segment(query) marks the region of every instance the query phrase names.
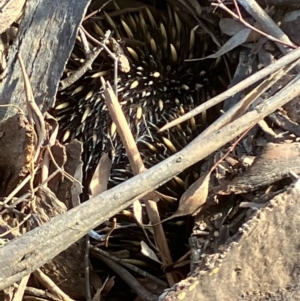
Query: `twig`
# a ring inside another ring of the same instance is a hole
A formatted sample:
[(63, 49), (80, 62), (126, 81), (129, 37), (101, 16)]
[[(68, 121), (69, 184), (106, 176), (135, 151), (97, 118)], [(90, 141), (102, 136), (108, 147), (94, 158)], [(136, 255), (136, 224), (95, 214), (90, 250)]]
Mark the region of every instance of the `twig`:
[(45, 288), (50, 290), (51, 292), (59, 297), (64, 301), (73, 301), (75, 300), (71, 298), (60, 289), (50, 278), (39, 269), (37, 269), (33, 274), (37, 279)]
[[(27, 192), (29, 193), (26, 193), (20, 197), (10, 206), (4, 206), (7, 208), (11, 208), (16, 206), (20, 203), (22, 202), (31, 195), (31, 192)], [(51, 174), (47, 179), (35, 188), (34, 187), (34, 192), (38, 191), (38, 189), (39, 189), (43, 186), (53, 178), (61, 171), (57, 170)], [(18, 189), (18, 191), (20, 190), (19, 185), (16, 189)], [(14, 192), (15, 195), (16, 191), (16, 190)], [(5, 200), (3, 203), (5, 203), (6, 199)], [(9, 198), (11, 199), (13, 196)], [(30, 176), (31, 175), (27, 176), (30, 177)]]
[[(83, 27), (79, 27), (80, 33), (86, 35), (88, 34), (90, 39), (91, 39), (95, 42), (96, 41), (98, 46), (93, 50), (87, 53), (85, 53), (86, 59), (84, 63), (80, 66), (78, 70), (63, 80), (60, 81), (60, 84), (59, 91), (61, 91), (69, 87), (85, 74), (87, 70), (91, 69), (91, 67), (94, 61), (99, 55), (103, 49), (103, 45), (98, 41), (91, 36), (85, 31)], [(105, 45), (105, 41), (109, 38), (110, 33), (108, 32), (105, 36), (103, 42)]]
[(32, 215), (31, 213), (27, 215), (16, 227), (12, 228), (11, 228), (5, 232), (0, 234), (0, 238), (5, 236), (13, 231), (18, 230), (16, 229), (20, 229), (18, 228), (27, 221)]
[[(142, 173), (146, 170), (143, 163), (135, 142), (125, 117), (123, 113), (120, 105), (118, 101), (113, 93), (112, 89), (109, 83), (105, 83), (104, 79), (102, 77), (101, 79), (107, 106), (109, 110), (112, 120), (116, 124), (117, 130), (120, 136), (124, 146), (134, 175)], [(153, 228), (155, 240), (161, 256), (163, 263), (166, 265), (172, 264), (172, 259), (170, 251), (168, 246), (166, 243), (166, 238), (161, 224)], [(158, 210), (156, 202), (152, 200), (144, 200), (149, 218), (152, 223), (155, 224), (159, 223), (161, 221)], [(170, 273), (166, 273), (170, 286), (173, 286), (175, 283), (174, 275)]]
[[(49, 175), (50, 157), (48, 149), (46, 149), (44, 153), (44, 154), (41, 167), (41, 181), (43, 182), (47, 179)], [(56, 120), (55, 127), (52, 126), (52, 132), (48, 142), (48, 146), (51, 148), (55, 144), (58, 132), (58, 124)], [(47, 118), (48, 118), (48, 120), (50, 115), (52, 119), (53, 117), (48, 113), (46, 113), (47, 115), (46, 119)]]
[(254, 102), (257, 99), (266, 91), (285, 75), (299, 63), (300, 59), (299, 59), (294, 62), (288, 65), (277, 71), (271, 75), (260, 84), (226, 112), (226, 113), (221, 116), (215, 121), (206, 129), (200, 134), (202, 138), (208, 135), (215, 130), (219, 129), (233, 120), (243, 115), (249, 108)]
[(24, 293), (29, 279), (30, 275), (25, 276), (22, 280), (21, 280), (17, 290), (14, 295), (12, 299), (12, 301), (20, 301), (24, 300)]
[(96, 14), (100, 12), (103, 8), (109, 4), (112, 0), (108, 0), (108, 1), (104, 3), (101, 7), (88, 15), (84, 17), (83, 21), (85, 21), (89, 19)]
[[(117, 88), (118, 67), (118, 56), (114, 53), (106, 46), (105, 41), (101, 42), (92, 37), (85, 29), (81, 26), (82, 29), (86, 35), (87, 36), (94, 42), (98, 45), (104, 48), (105, 50), (112, 59), (113, 59), (114, 63), (114, 90), (116, 97), (118, 97)], [(107, 31), (106, 36), (109, 37), (110, 37), (111, 33), (110, 31)]]
[(60, 167), (57, 163), (52, 153), (49, 145), (47, 145), (47, 149), (53, 163), (59, 172), (62, 174), (68, 179), (72, 182), (76, 182), (76, 183), (81, 185), (82, 188), (82, 183), (81, 183), (75, 178), (63, 170), (64, 169)]
[[(270, 40), (275, 42), (289, 47), (295, 49), (297, 48), (297, 45), (293, 44), (291, 41), (281, 40), (270, 35), (266, 33), (251, 25), (243, 19), (238, 6), (235, 0), (234, 1), (235, 6), (238, 13), (239, 14), (236, 14), (225, 6), (222, 2), (221, 0), (218, 0), (218, 3), (213, 3), (210, 5), (220, 7), (236, 19), (238, 20), (244, 25), (252, 30), (269, 39)], [(272, 26), (277, 27), (276, 23), (268, 16), (268, 21), (271, 22), (272, 20)], [(266, 14), (265, 13), (264, 17), (268, 15)], [(259, 14), (255, 14), (256, 17)], [(262, 19), (259, 20), (262, 21)], [(266, 22), (262, 23), (265, 24), (265, 23)], [(283, 52), (286, 53), (286, 52), (287, 51)], [(260, 12), (261, 13), (262, 9)]]
[(129, 263), (105, 251), (101, 249), (94, 246), (91, 246), (91, 252), (96, 258), (98, 254), (100, 254), (109, 258), (114, 261), (117, 262), (127, 268), (130, 269), (136, 273), (137, 273), (142, 276), (146, 277), (150, 279), (154, 282), (161, 286), (166, 287), (167, 287), (167, 283), (152, 275)]
[(33, 287), (27, 286), (25, 290), (25, 294), (31, 296), (37, 297), (36, 301), (37, 299), (38, 301), (41, 297), (44, 300), (50, 300), (48, 299), (55, 301), (61, 301), (61, 299), (55, 295), (49, 292), (50, 291), (41, 290), (43, 289), (38, 289)]
[[(23, 188), (27, 183), (31, 180), (32, 176), (33, 175), (29, 174), (13, 191), (6, 197), (3, 203), (6, 204)], [(34, 173), (36, 173), (40, 166), (37, 166), (34, 171)]]
[(230, 88), (222, 94), (216, 96), (197, 107), (184, 115), (170, 122), (163, 127), (159, 131), (161, 132), (171, 128), (178, 124), (183, 122), (218, 104), (237, 93), (252, 85), (258, 81), (271, 74), (275, 72), (286, 65), (291, 63), (296, 60), (300, 58), (300, 48), (299, 48), (292, 51), (267, 67), (257, 72), (246, 79)]
[(89, 235), (86, 235), (85, 238), (85, 252), (84, 256), (85, 276), (86, 297), (86, 301), (90, 301), (92, 300), (91, 296), (90, 283), (90, 262), (89, 258), (90, 248), (90, 240)]
[[(133, 202), (165, 183), (188, 167), (203, 159), (239, 135), (262, 119), (300, 94), (300, 78), (258, 107), (235, 120), (221, 129), (214, 132), (203, 140), (199, 137), (180, 151), (141, 174), (130, 179), (76, 207), (40, 226), (15, 239), (0, 249), (0, 290), (4, 289), (46, 263), (97, 226), (127, 207)], [(101, 215), (94, 213), (97, 207)]]
[[(40, 150), (46, 138), (46, 129), (45, 125), (44, 118), (40, 110), (36, 104), (33, 94), (29, 79), (22, 59), (20, 55), (21, 54), (18, 54), (18, 58), (21, 68), (23, 76), (26, 96), (28, 107), (28, 114), (32, 114), (32, 117), (36, 127), (36, 131), (37, 133), (38, 139), (36, 147), (35, 162), (39, 155)], [(30, 123), (30, 119), (29, 117), (29, 121)]]
[(105, 236), (105, 247), (108, 247), (108, 244), (109, 238), (112, 233), (116, 228), (117, 222), (115, 218), (113, 218), (113, 220), (112, 224), (113, 224), (111, 228)]
[[(237, 0), (251, 16), (259, 23), (261, 27), (278, 40), (278, 41), (274, 41), (280, 50), (283, 54), (287, 54), (290, 50), (286, 46), (293, 48), (292, 45), (297, 46), (291, 42), (289, 38), (277, 25), (263, 9), (258, 5), (256, 1), (252, 0)], [(282, 41), (287, 44), (285, 44), (278, 42)]]
[(0, 105), (0, 109), (2, 106), (3, 108), (7, 107), (11, 107), (15, 108), (18, 112), (19, 113), (25, 116), (25, 114), (23, 110), (19, 107), (17, 105), (11, 104), (2, 104), (4, 105)]
[(158, 297), (158, 296), (155, 295), (146, 290), (128, 271), (121, 266), (117, 264), (117, 263), (105, 256), (99, 253), (97, 253), (98, 258), (99, 258), (105, 263), (117, 274), (118, 274), (120, 278), (124, 280), (138, 295), (142, 300), (149, 301), (157, 301)]

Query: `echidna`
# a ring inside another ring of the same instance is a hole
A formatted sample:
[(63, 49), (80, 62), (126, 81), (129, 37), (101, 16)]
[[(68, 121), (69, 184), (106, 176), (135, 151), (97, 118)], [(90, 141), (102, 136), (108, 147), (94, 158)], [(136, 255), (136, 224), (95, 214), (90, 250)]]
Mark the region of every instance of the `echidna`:
[[(96, 39), (101, 39), (107, 30), (111, 30), (115, 39), (119, 42), (130, 63), (130, 71), (126, 73), (119, 70), (118, 79), (118, 97), (146, 167), (150, 167), (182, 148), (194, 138), (205, 125), (202, 119), (197, 117), (166, 132), (162, 133), (157, 132), (158, 128), (188, 111), (206, 100), (213, 91), (212, 87), (218, 87), (219, 80), (215, 61), (207, 60), (196, 63), (187, 63), (184, 59), (203, 57), (211, 53), (215, 47), (208, 34), (203, 34), (201, 40), (197, 33), (199, 28), (185, 23), (174, 7), (169, 6), (167, 11), (153, 11), (145, 6), (131, 11), (121, 10), (115, 6), (113, 12), (105, 11), (83, 23), (86, 30)], [(111, 152), (112, 168), (110, 180), (110, 185), (115, 185), (131, 176), (131, 172), (124, 148), (117, 133), (111, 129), (112, 122), (107, 110), (99, 78), (102, 75), (113, 84), (114, 71), (113, 62), (107, 54), (102, 52), (94, 63), (91, 70), (75, 84), (70, 87), (58, 97), (58, 103), (56, 110), (58, 119), (63, 136), (62, 140), (67, 141), (76, 138), (83, 142), (84, 152), (83, 156), (84, 166), (84, 184), (87, 185), (103, 152)], [(84, 58), (82, 44), (78, 40), (72, 56), (67, 66), (68, 71), (76, 69), (80, 66), (80, 59)]]

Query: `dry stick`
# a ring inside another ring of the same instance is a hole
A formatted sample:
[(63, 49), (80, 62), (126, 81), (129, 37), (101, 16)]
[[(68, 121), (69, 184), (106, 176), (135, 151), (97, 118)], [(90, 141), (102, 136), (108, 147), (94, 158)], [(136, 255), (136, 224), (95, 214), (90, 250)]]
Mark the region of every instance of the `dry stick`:
[[(43, 159), (41, 167), (41, 181), (43, 182), (48, 178), (49, 174), (50, 160), (50, 156), (49, 151), (47, 148), (44, 153)], [(49, 139), (48, 145), (50, 149), (54, 144), (55, 144), (58, 132), (58, 125), (57, 122), (55, 128), (52, 128), (52, 133)]]
[(24, 300), (24, 293), (29, 279), (30, 275), (28, 275), (24, 277), (21, 281), (18, 287), (16, 292), (15, 292), (12, 300), (15, 301), (20, 301)]
[(11, 228), (5, 232), (0, 234), (0, 238), (2, 237), (6, 237), (5, 236), (13, 231), (14, 231), (20, 228), (20, 226), (26, 222), (32, 215), (30, 212), (16, 227), (12, 228)]
[[(8, 207), (11, 208), (16, 206), (20, 203), (22, 202), (31, 195), (31, 192), (27, 192), (18, 198), (17, 199), (13, 204)], [(45, 181), (41, 183), (38, 187), (34, 188), (34, 192), (38, 191), (38, 189), (39, 189), (43, 186), (53, 178), (61, 171), (57, 170), (53, 172)], [(38, 168), (35, 169), (38, 170)], [(31, 175), (27, 176), (30, 177), (30, 176)], [(20, 187), (16, 187), (18, 188)], [(19, 190), (21, 189), (17, 189)], [(5, 203), (4, 201), (3, 203)]]
[(30, 168), (31, 178), (29, 183), (31, 192), (31, 207), (32, 211), (35, 211), (35, 202), (36, 198), (34, 194), (34, 187), (33, 183), (35, 174), (34, 171), (35, 169), (33, 164), (38, 163), (39, 156), (41, 152), (41, 148), (46, 138), (46, 129), (45, 125), (44, 118), (40, 110), (35, 101), (29, 79), (22, 59), (20, 53), (18, 53), (18, 58), (21, 68), (24, 82), (24, 86), (26, 97), (28, 109), (28, 115), (29, 121), (34, 129), (36, 130), (37, 140), (35, 143), (35, 151), (34, 160), (31, 160)]
[(95, 59), (96, 59), (103, 49), (103, 47), (99, 46), (95, 49), (94, 49), (89, 57), (79, 68), (79, 69), (66, 78), (60, 81), (58, 91), (61, 91), (67, 88), (77, 81), (80, 78), (86, 73), (86, 71), (90, 69)]
[(20, 55), (21, 54), (18, 54), (18, 58), (21, 68), (23, 77), (26, 96), (28, 107), (28, 114), (32, 114), (32, 117), (35, 124), (38, 138), (38, 143), (36, 146), (35, 162), (37, 158), (38, 158), (41, 146), (42, 146), (46, 138), (46, 129), (45, 125), (44, 118), (40, 110), (35, 101), (30, 83), (23, 61)]
[[(240, 21), (243, 25), (265, 37), (272, 41), (276, 42), (278, 45), (282, 45), (287, 46), (293, 48), (297, 48), (297, 45), (293, 44), (284, 33), (280, 30), (284, 36), (281, 36), (282, 40), (266, 33), (251, 25), (243, 19), (238, 6), (235, 0), (234, 1), (235, 6), (238, 14), (235, 13), (226, 7), (221, 1), (222, 0), (218, 0), (218, 4), (214, 3), (210, 5), (215, 6), (222, 8), (224, 10), (236, 19)], [(260, 16), (258, 21), (261, 25), (269, 25), (268, 30), (270, 26), (278, 27), (277, 26), (276, 24), (260, 7), (260, 10), (256, 10), (256, 13), (252, 16)], [(264, 17), (268, 16), (268, 20), (267, 18), (268, 23), (265, 23), (266, 19), (260, 17), (263, 15)], [(263, 21), (263, 24), (260, 22), (259, 21)], [(285, 50), (283, 53), (287, 53)], [(261, 13), (262, 10), (264, 14)], [(267, 28), (263, 27), (261, 27), (265, 29)]]
[(108, 247), (108, 245), (109, 239), (111, 235), (114, 231), (115, 230), (117, 225), (117, 221), (116, 218), (113, 218), (111, 229), (109, 230), (105, 236), (105, 240), (104, 244), (107, 249)]
[(252, 85), (258, 81), (271, 74), (275, 72), (286, 65), (300, 58), (300, 47), (299, 47), (270, 65), (252, 75), (246, 79), (230, 88), (223, 93), (207, 101), (184, 115), (172, 121), (160, 129), (160, 132), (168, 129), (193, 117), (201, 113), (218, 104), (237, 93)]
[[(252, 0), (238, 0), (238, 1), (251, 16), (259, 23), (262, 28), (272, 36), (278, 40), (273, 40), (282, 53), (285, 54), (290, 53), (291, 49), (287, 47), (293, 47), (290, 45), (298, 46), (291, 42), (289, 38), (279, 27), (265, 11), (258, 5), (256, 1)], [(240, 20), (243, 24), (246, 23), (243, 19), (240, 12), (238, 5), (236, 2), (237, 0), (234, 0), (235, 6), (239, 15)], [(300, 65), (298, 64), (295, 68), (299, 74), (300, 72)], [(267, 37), (270, 38), (270, 36)]]
[(86, 40), (85, 36), (87, 36), (92, 40), (97, 43), (97, 47), (94, 49), (85, 53), (86, 60), (84, 62), (79, 68), (79, 69), (63, 80), (60, 81), (60, 86), (58, 90), (61, 91), (69, 87), (70, 86), (85, 74), (91, 67), (96, 58), (97, 58), (103, 49), (103, 46), (110, 36), (110, 32), (109, 31), (106, 33), (102, 43), (101, 43), (92, 37), (83, 27), (82, 25), (78, 28), (80, 35), (85, 37), (81, 39), (85, 50), (89, 47)]
[(52, 161), (55, 166), (59, 172), (63, 175), (69, 180), (72, 182), (76, 182), (78, 184), (82, 186), (82, 183), (75, 178), (71, 175), (65, 171), (59, 166), (54, 157), (52, 153), (49, 145), (47, 145), (48, 154), (49, 154)]
[[(29, 174), (10, 194), (6, 197), (3, 203), (6, 204), (23, 188), (31, 179), (32, 176), (33, 175)], [(36, 173), (40, 166), (37, 166), (34, 171), (34, 175)]]
[[(102, 84), (104, 91), (106, 102), (108, 108), (112, 119), (116, 126), (124, 146), (134, 175), (138, 175), (146, 170), (143, 163), (135, 142), (127, 122), (120, 105), (109, 83), (105, 84), (104, 78), (101, 78)], [(172, 264), (172, 258), (167, 244), (165, 235), (161, 225), (153, 228), (154, 237), (161, 255), (162, 260), (165, 265)], [(160, 218), (156, 202), (152, 200), (144, 200), (149, 218), (152, 223), (155, 224), (160, 222)], [(172, 273), (166, 273), (169, 285), (172, 286), (176, 283)]]
[(90, 262), (89, 258), (90, 250), (90, 242), (89, 235), (86, 235), (85, 238), (85, 247), (84, 260), (85, 272), (84, 270), (85, 277), (85, 281), (86, 297), (86, 301), (88, 301), (92, 300), (91, 296), (90, 281)]
[(250, 92), (242, 99), (219, 118), (200, 134), (202, 138), (206, 137), (208, 135), (212, 132), (222, 127), (235, 119), (239, 117), (246, 112), (251, 104), (266, 91), (279, 80), (285, 75), (299, 63), (300, 59), (299, 59), (292, 63), (288, 65), (283, 68), (272, 74), (260, 84), (256, 88)]
[(85, 21), (92, 17), (93, 16), (101, 11), (105, 6), (109, 4), (112, 0), (109, 0), (107, 1), (98, 9), (88, 15), (84, 17), (83, 21)]
[(167, 283), (156, 277), (148, 273), (134, 265), (129, 263), (118, 257), (94, 246), (91, 246), (90, 249), (92, 254), (96, 257), (100, 252), (100, 254), (109, 258), (129, 269), (145, 277), (150, 279), (157, 284), (166, 288), (168, 286)]
[(48, 291), (42, 289), (38, 289), (30, 286), (27, 286), (25, 290), (25, 294), (34, 297), (36, 297), (36, 299), (32, 298), (32, 300), (47, 300), (60, 301), (62, 300), (55, 295)]
[(17, 105), (11, 104), (2, 104), (4, 105), (0, 105), (0, 108), (11, 107), (15, 108), (18, 112), (19, 113), (25, 116), (25, 114), (23, 110), (19, 107)]
[(66, 301), (73, 301), (75, 300), (71, 298), (60, 289), (50, 278), (39, 269), (37, 269), (34, 273), (34, 275), (37, 279), (46, 289), (51, 291), (54, 294), (58, 296), (61, 300)]
[(96, 255), (104, 262), (113, 270), (114, 270), (116, 274), (118, 274), (121, 279), (127, 279), (127, 283), (138, 295), (141, 299), (141, 300), (150, 301), (156, 301), (158, 300), (158, 296), (153, 294), (148, 291), (124, 268), (118, 264), (114, 261), (105, 256), (104, 256), (99, 253)]
[[(84, 32), (86, 36), (100, 47), (100, 46), (105, 49), (105, 50), (112, 59), (114, 62), (114, 84), (115, 94), (117, 98), (118, 96), (117, 86), (118, 70), (118, 59), (117, 54), (116, 54), (109, 49), (107, 45), (106, 47), (105, 39), (101, 42), (96, 39), (85, 30), (83, 26), (81, 26), (82, 31)], [(105, 35), (106, 40), (107, 39), (111, 38), (111, 32), (112, 31), (108, 30)]]
[(255, 125), (259, 121), (300, 94), (300, 81), (299, 79), (278, 93), (263, 104), (258, 106), (255, 110), (249, 112), (219, 130), (214, 132), (204, 139), (197, 138), (183, 149), (170, 157), (141, 174), (132, 178), (76, 207), (59, 216), (53, 218), (48, 222), (15, 239), (0, 249), (0, 291), (38, 268), (53, 258), (97, 226), (127, 207), (135, 201), (165, 183), (188, 167), (203, 159), (239, 135), (251, 126)]
[[(265, 30), (271, 35), (277, 39), (280, 40), (285, 43), (289, 46), (294, 45), (290, 40), (288, 37), (277, 25), (263, 9), (258, 5), (256, 1), (252, 0), (238, 0), (238, 1), (244, 8), (261, 26), (264, 30)], [(283, 54), (287, 54), (290, 50), (288, 48), (277, 41), (275, 41), (277, 46)]]

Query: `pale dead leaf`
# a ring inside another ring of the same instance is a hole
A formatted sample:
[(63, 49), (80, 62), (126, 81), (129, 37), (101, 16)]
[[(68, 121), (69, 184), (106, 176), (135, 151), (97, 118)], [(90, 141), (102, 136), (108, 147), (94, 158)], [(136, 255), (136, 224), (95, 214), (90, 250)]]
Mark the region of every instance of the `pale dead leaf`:
[(110, 291), (113, 287), (115, 283), (114, 278), (116, 277), (114, 276), (110, 278), (107, 278), (104, 283), (101, 287), (97, 288), (97, 290), (92, 300), (93, 301), (101, 301), (102, 298), (100, 297), (105, 296), (103, 297), (107, 296)]
[(92, 178), (89, 188), (90, 193), (92, 197), (93, 197), (107, 190), (107, 186), (111, 170), (111, 166), (112, 164), (110, 159), (109, 158), (108, 153), (103, 153), (95, 171)]
[(139, 200), (138, 200), (133, 203), (133, 208), (134, 216), (136, 220), (139, 225), (143, 226), (142, 213), (142, 206)]
[[(205, 204), (208, 193), (211, 170), (201, 177), (189, 187), (181, 197), (179, 202), (179, 206), (176, 212), (171, 216), (163, 220), (161, 223), (165, 222), (174, 218), (187, 215), (191, 215), (193, 216), (199, 213), (204, 202)], [(158, 225), (156, 224), (151, 226)]]
[(187, 189), (180, 199), (179, 203), (179, 207), (177, 211), (173, 214), (177, 216), (188, 215), (194, 215), (198, 213), (198, 211), (202, 205), (206, 202), (206, 200), (208, 193), (211, 171), (208, 172), (202, 176)]
[(245, 28), (241, 30), (236, 34), (229, 39), (217, 52), (211, 55), (210, 55), (198, 60), (202, 60), (210, 58), (217, 58), (223, 55), (228, 52), (244, 43), (247, 39), (251, 31), (251, 29), (247, 28)]
[(149, 193), (142, 197), (143, 200), (152, 200), (157, 202), (158, 201), (161, 199), (163, 199), (167, 201), (172, 202), (176, 201), (176, 198), (174, 197), (169, 196), (161, 193), (157, 191), (153, 191)]
[(149, 248), (147, 244), (143, 241), (141, 241), (141, 253), (146, 256), (159, 263), (159, 264), (163, 264), (162, 263), (158, 258), (152, 249)]
[(110, 277), (106, 282), (105, 280), (105, 283), (103, 285), (103, 296), (107, 296), (113, 287), (114, 287), (115, 283), (115, 276)]

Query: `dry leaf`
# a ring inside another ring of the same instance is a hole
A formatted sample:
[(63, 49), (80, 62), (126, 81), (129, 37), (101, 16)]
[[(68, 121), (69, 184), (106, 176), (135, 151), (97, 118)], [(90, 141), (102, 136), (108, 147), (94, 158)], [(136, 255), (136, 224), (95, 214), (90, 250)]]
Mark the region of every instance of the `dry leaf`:
[(103, 153), (95, 171), (92, 178), (89, 188), (91, 196), (93, 197), (107, 190), (107, 186), (111, 170), (111, 161), (109, 158), (108, 153)]
[(198, 179), (198, 180), (191, 185), (182, 196), (180, 199), (179, 203), (179, 207), (173, 216), (193, 215), (193, 216), (197, 214), (199, 212), (200, 208), (206, 201), (206, 200), (208, 193), (211, 171), (209, 171)]
[(223, 33), (229, 36), (232, 36), (236, 34), (240, 31), (246, 27), (240, 22), (231, 18), (224, 18), (220, 20), (219, 25), (220, 28)]
[(114, 278), (116, 277), (114, 276), (110, 278), (107, 278), (104, 283), (101, 287), (97, 288), (97, 290), (92, 300), (93, 301), (101, 301), (102, 298), (100, 297), (104, 297), (108, 295), (108, 294), (111, 290), (115, 284)]
[(142, 197), (143, 200), (152, 200), (156, 202), (160, 200), (161, 199), (163, 199), (167, 201), (172, 202), (176, 201), (176, 198), (174, 197), (169, 196), (161, 193), (157, 191), (153, 191), (149, 193)]
[(247, 28), (245, 28), (241, 30), (236, 34), (229, 39), (217, 52), (211, 55), (210, 55), (198, 60), (202, 60), (210, 58), (217, 58), (223, 55), (228, 52), (244, 43), (247, 39), (251, 31), (251, 29)]
[(133, 208), (134, 216), (136, 220), (137, 223), (143, 227), (143, 223), (142, 216), (143, 216), (142, 211), (142, 206), (139, 200), (138, 200), (133, 203)]
[(158, 258), (152, 249), (149, 248), (147, 244), (143, 241), (141, 241), (141, 253), (146, 256), (159, 263), (159, 264), (163, 264), (162, 263)]
[[(163, 220), (161, 223), (165, 222), (179, 216), (191, 215), (193, 216), (199, 213), (201, 207), (206, 201), (208, 193), (211, 170), (202, 176), (187, 189), (180, 199), (178, 208), (176, 212), (171, 216)], [(153, 227), (158, 224), (154, 224)]]

